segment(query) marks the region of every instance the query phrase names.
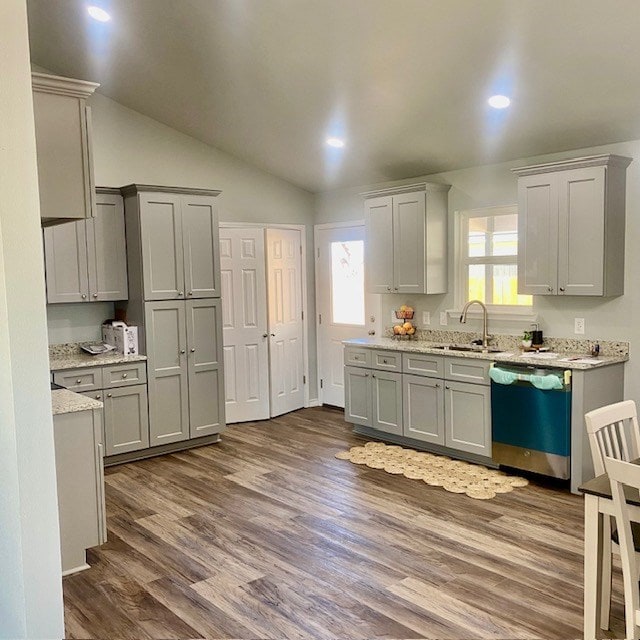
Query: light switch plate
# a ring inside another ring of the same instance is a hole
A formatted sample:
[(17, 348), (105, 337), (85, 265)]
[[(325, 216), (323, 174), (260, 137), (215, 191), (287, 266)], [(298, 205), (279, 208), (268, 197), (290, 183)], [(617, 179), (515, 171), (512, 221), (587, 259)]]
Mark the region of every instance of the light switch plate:
[(426, 311), (423, 311), (422, 316), (422, 324), (425, 325), (430, 325), (430, 312)]
[(585, 319), (583, 318), (574, 318), (574, 333), (582, 335), (585, 334)]
[(445, 326), (447, 325), (448, 321), (447, 316), (447, 312), (445, 311), (441, 311), (440, 314), (440, 325)]

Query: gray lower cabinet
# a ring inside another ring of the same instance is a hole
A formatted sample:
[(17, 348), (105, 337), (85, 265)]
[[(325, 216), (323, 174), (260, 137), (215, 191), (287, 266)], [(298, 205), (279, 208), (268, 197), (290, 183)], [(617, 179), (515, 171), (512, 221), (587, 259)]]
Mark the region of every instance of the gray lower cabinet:
[(372, 417), (371, 384), (371, 371), (363, 368), (351, 366), (345, 366), (344, 371), (345, 393), (345, 420), (350, 423), (365, 426), (371, 427), (373, 423)]
[(149, 427), (146, 385), (135, 385), (103, 391), (104, 414), (105, 452), (107, 456), (135, 451), (149, 447)]
[(373, 370), (371, 374), (372, 386), (372, 427), (385, 432), (399, 435), (403, 433), (402, 381), (402, 374), (377, 370)]
[(150, 445), (154, 446), (219, 433), (225, 425), (224, 398), (221, 303), (218, 298), (186, 301), (162, 301), (145, 303), (145, 320), (148, 362)]
[(445, 421), (444, 384), (442, 380), (414, 375), (403, 375), (404, 436), (439, 445), (445, 445)]
[(445, 442), (448, 447), (490, 458), (492, 446), (491, 427), (490, 387), (477, 384), (466, 383), (451, 381), (446, 381), (444, 394), (445, 402)]

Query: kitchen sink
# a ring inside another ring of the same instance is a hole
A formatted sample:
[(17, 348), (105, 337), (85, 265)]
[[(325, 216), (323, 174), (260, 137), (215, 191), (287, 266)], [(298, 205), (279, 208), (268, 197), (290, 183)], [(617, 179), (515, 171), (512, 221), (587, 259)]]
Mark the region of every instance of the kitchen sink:
[(485, 348), (480, 345), (438, 345), (431, 348), (447, 351), (473, 352), (478, 353), (497, 353), (502, 351), (501, 349), (489, 347)]

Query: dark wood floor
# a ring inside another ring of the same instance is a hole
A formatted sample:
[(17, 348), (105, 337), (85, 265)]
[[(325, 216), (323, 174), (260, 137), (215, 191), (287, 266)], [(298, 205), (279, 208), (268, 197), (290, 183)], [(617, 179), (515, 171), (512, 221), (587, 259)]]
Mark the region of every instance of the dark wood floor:
[[(108, 469), (106, 475), (109, 543), (88, 553), (92, 569), (64, 579), (67, 635), (74, 638), (344, 638), (525, 638), (568, 639), (582, 636), (582, 499), (560, 490), (532, 485), (482, 502), (407, 479), (334, 459), (335, 452), (357, 442), (338, 410), (306, 409), (271, 421), (238, 425), (226, 431), (220, 444)], [(613, 628), (623, 635), (620, 575), (616, 572)]]

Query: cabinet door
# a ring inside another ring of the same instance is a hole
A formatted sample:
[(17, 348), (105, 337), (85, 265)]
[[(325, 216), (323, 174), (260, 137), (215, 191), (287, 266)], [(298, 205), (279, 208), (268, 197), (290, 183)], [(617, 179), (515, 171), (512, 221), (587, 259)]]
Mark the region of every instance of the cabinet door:
[(398, 373), (392, 373), (375, 370), (371, 371), (372, 384), (372, 426), (384, 432), (402, 435), (403, 431), (402, 390), (402, 375)]
[(401, 293), (424, 293), (426, 289), (425, 276), (425, 192), (418, 192), (393, 196), (393, 246), (394, 278), (394, 291)]
[(145, 303), (145, 319), (149, 405), (149, 423), (150, 445), (155, 446), (189, 439), (188, 386), (186, 343), (186, 322), (185, 303), (180, 301)]
[(165, 300), (184, 299), (184, 263), (182, 229), (181, 200), (179, 195), (157, 193), (144, 193), (139, 196), (141, 236), (143, 267), (144, 300)]
[(559, 192), (559, 213), (558, 294), (563, 295), (604, 295), (604, 252), (605, 216), (605, 167), (592, 167), (560, 172), (558, 176)]
[(187, 343), (188, 347), (188, 372), (190, 437), (195, 438), (220, 432), (225, 423), (225, 401), (223, 375), (223, 366), (221, 300), (192, 300), (186, 302)]
[(85, 225), (85, 221), (79, 221), (44, 228), (45, 273), (48, 303), (64, 303), (85, 302), (89, 300), (88, 293), (88, 264)]
[(365, 245), (365, 266), (366, 288), (372, 293), (387, 293), (393, 291), (393, 211), (392, 200), (390, 196), (367, 199), (365, 205), (366, 238)]
[(149, 447), (149, 427), (147, 389), (145, 385), (137, 385), (103, 391), (105, 431), (105, 455), (112, 455), (145, 449)]
[(440, 445), (445, 445), (444, 392), (444, 384), (443, 380), (411, 375), (403, 375), (403, 382), (403, 436)]
[(86, 235), (88, 259), (88, 270), (89, 292), (91, 300), (98, 301), (125, 300), (128, 298), (127, 266), (125, 232), (124, 211), (123, 202), (121, 196), (113, 194), (97, 194), (96, 217), (86, 221)]
[(215, 202), (215, 198), (199, 196), (182, 196), (182, 215), (184, 255), (185, 289), (188, 298), (205, 298), (220, 297), (219, 236), (218, 218)]
[(349, 423), (372, 427), (372, 407), (371, 394), (372, 388), (371, 384), (372, 380), (370, 370), (357, 367), (345, 366), (344, 371), (345, 395), (345, 421)]
[(518, 293), (537, 295), (557, 294), (558, 236), (558, 185), (556, 173), (542, 174), (518, 178)]
[(445, 385), (445, 443), (447, 447), (491, 458), (491, 424), (490, 401), (490, 387), (473, 384), (447, 381)]

